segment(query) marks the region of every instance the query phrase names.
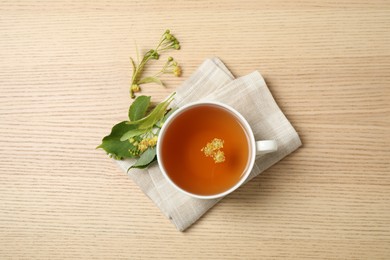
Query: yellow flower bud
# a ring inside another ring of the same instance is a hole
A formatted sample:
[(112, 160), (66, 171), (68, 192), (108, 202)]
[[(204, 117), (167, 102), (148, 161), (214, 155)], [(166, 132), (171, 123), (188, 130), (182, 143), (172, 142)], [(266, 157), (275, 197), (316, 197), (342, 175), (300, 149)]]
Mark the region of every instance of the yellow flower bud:
[(151, 138), (148, 140), (148, 143), (149, 147), (154, 147), (157, 143), (157, 138), (158, 140), (157, 136), (155, 136)]
[(176, 66), (173, 70), (173, 74), (178, 77), (181, 76), (182, 71), (180, 66)]
[(140, 152), (144, 152), (148, 147), (148, 146), (144, 144), (140, 144), (139, 143), (138, 148)]
[(131, 86), (131, 90), (134, 92), (139, 92), (140, 90), (140, 86), (136, 84), (134, 84)]

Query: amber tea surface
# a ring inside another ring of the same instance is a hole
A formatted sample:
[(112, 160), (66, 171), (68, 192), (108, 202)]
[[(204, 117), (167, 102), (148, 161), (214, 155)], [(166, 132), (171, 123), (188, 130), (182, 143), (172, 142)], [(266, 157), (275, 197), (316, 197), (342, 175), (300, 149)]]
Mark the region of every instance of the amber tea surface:
[[(173, 182), (182, 189), (188, 192), (199, 195), (212, 195), (226, 191), (235, 185), (245, 173), (248, 163), (250, 155), (249, 140), (244, 128), (234, 114), (230, 113), (227, 109), (212, 104), (198, 106), (192, 107), (178, 115), (170, 124), (165, 133), (161, 146), (162, 160), (165, 170)], [(202, 152), (202, 148), (214, 138), (223, 139), (223, 146), (222, 150), (225, 156), (225, 161), (221, 163), (216, 163), (212, 158), (208, 157)]]

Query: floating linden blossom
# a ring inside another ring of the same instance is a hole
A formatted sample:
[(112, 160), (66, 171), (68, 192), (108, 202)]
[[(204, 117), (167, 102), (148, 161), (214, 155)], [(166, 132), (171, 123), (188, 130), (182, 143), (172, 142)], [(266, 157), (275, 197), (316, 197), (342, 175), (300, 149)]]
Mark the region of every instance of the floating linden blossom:
[(220, 163), (225, 161), (225, 156), (223, 151), (220, 151), (222, 150), (224, 141), (222, 139), (214, 138), (211, 142), (207, 143), (206, 146), (201, 149), (201, 150), (205, 155), (205, 156), (213, 158), (215, 163)]

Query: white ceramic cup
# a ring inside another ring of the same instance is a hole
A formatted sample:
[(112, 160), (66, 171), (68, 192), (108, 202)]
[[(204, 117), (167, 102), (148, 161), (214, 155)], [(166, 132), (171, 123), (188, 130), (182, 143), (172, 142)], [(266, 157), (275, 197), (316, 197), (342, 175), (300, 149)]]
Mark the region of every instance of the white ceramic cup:
[[(195, 198), (204, 199), (213, 199), (225, 196), (235, 190), (243, 184), (250, 174), (255, 162), (256, 155), (273, 152), (277, 151), (277, 144), (275, 140), (266, 140), (256, 141), (252, 129), (244, 117), (237, 111), (233, 108), (223, 103), (211, 101), (205, 101), (201, 102), (197, 102), (188, 104), (176, 110), (166, 121), (163, 125), (160, 131), (157, 144), (157, 157), (159, 164), (159, 166), (165, 178), (179, 191)], [(227, 190), (216, 194), (208, 195), (201, 195), (192, 193), (181, 188), (170, 178), (165, 166), (164, 165), (162, 150), (164, 136), (166, 132), (178, 116), (198, 106), (215, 106), (224, 109), (233, 115), (241, 124), (245, 131), (249, 141), (248, 145), (250, 150), (247, 166), (239, 181), (233, 186)]]

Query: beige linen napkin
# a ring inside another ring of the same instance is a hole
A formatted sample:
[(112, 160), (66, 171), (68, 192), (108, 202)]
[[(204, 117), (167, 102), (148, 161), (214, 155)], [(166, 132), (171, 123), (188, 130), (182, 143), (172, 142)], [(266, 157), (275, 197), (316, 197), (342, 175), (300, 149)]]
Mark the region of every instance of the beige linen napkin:
[[(301, 144), (299, 137), (294, 129), (275, 102), (262, 77), (258, 71), (234, 80), (233, 76), (225, 66), (217, 57), (213, 59), (207, 59), (177, 91), (172, 107), (179, 107), (188, 103), (201, 100), (213, 100), (225, 103), (236, 109), (247, 119), (253, 130), (256, 140), (273, 139), (278, 142), (278, 152), (262, 155), (256, 158), (255, 164), (248, 181), (262, 172), (298, 148)], [(157, 206), (170, 221), (175, 225), (178, 230), (183, 231), (196, 221), (209, 209), (217, 203), (220, 199), (205, 200), (192, 198), (175, 190), (162, 175), (156, 162), (145, 170), (135, 169), (129, 170), (129, 175), (141, 189)], [(125, 172), (133, 163), (132, 159), (124, 161), (117, 161), (119, 165)]]

